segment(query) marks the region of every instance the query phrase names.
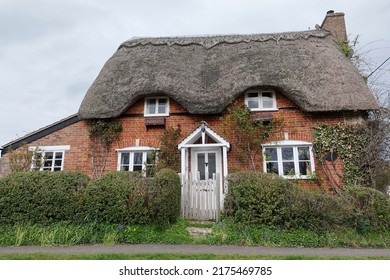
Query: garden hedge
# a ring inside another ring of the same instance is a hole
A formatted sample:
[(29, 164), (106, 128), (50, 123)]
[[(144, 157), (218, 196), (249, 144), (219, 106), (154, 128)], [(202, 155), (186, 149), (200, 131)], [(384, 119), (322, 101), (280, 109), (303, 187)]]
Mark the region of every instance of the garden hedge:
[(17, 172), (0, 179), (0, 224), (10, 224), (25, 223), (46, 225), (55, 222), (63, 221), (75, 223), (88, 223), (93, 222), (123, 224), (151, 224), (166, 225), (174, 222), (180, 216), (180, 199), (181, 189), (180, 178), (174, 171), (167, 169), (162, 169), (152, 178), (145, 178), (140, 173), (130, 172), (118, 172), (106, 174), (96, 180), (90, 180), (88, 176), (75, 172)]
[(79, 213), (84, 217), (78, 217), (84, 222), (89, 222), (93, 221), (124, 224), (146, 224), (155, 223), (161, 225), (172, 223), (180, 216), (180, 197), (181, 189), (180, 178), (174, 171), (167, 169), (162, 169), (157, 173), (155, 177), (147, 178), (136, 172), (119, 172), (106, 174), (95, 181), (91, 182), (90, 186), (86, 189), (84, 197), (84, 213)]
[(87, 188), (89, 181), (89, 177), (81, 173), (75, 172), (48, 172), (17, 172), (0, 179), (0, 223), (12, 224), (19, 223), (46, 224), (61, 221), (72, 221), (77, 213), (82, 210), (80, 204), (83, 192)]
[(228, 193), (225, 200), (225, 215), (237, 223), (276, 226), (284, 228), (304, 228), (319, 231), (329, 230), (340, 227), (348, 227), (363, 233), (370, 231), (385, 231), (390, 229), (390, 201), (388, 197), (375, 189), (358, 187), (346, 187), (341, 195), (329, 195), (305, 190), (287, 180), (272, 174), (245, 172), (239, 172), (229, 176), (228, 180), (229, 184)]
[(379, 231), (383, 231), (390, 230), (390, 203), (389, 196), (375, 189), (366, 187), (356, 186), (348, 186), (343, 190), (343, 194), (350, 202), (353, 208), (353, 217), (351, 220), (351, 224), (359, 231), (363, 233), (370, 230)]
[(278, 176), (271, 174), (248, 172), (242, 172), (233, 174), (228, 177), (228, 193), (225, 200), (225, 214), (233, 218), (234, 222), (239, 222), (251, 224), (284, 225), (289, 214), (289, 209), (287, 201), (290, 199), (295, 188), (289, 181), (285, 180)]

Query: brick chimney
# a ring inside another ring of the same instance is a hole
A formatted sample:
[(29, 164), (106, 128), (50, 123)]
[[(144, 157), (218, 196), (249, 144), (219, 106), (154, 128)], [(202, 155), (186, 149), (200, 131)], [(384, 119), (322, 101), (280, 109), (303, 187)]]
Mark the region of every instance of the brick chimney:
[(347, 43), (348, 41), (344, 16), (346, 14), (339, 12), (335, 12), (331, 10), (327, 12), (325, 19), (324, 18), (322, 25), (319, 27), (322, 29), (328, 30), (337, 41)]

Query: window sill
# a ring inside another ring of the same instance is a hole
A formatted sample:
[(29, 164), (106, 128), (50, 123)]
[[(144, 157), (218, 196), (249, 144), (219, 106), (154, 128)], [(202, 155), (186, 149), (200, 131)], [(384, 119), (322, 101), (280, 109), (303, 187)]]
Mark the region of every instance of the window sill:
[(289, 180), (313, 180), (316, 179), (312, 177), (314, 176), (289, 176), (284, 175), (280, 176), (282, 177)]
[(168, 117), (169, 116), (169, 112), (168, 114), (144, 114), (144, 117)]
[(279, 111), (279, 109), (277, 108), (270, 108), (264, 109), (250, 108), (248, 107), (250, 111), (255, 112), (272, 112)]

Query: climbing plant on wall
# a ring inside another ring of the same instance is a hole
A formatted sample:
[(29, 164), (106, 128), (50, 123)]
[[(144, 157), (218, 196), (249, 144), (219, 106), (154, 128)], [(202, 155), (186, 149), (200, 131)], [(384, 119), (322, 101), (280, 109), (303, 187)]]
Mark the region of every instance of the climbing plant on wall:
[(180, 125), (176, 128), (168, 126), (163, 132), (160, 137), (161, 144), (160, 145), (160, 150), (158, 151), (157, 170), (160, 170), (164, 168), (169, 168), (179, 172), (180, 162), (180, 155), (179, 151), (177, 147), (179, 143), (179, 140), (181, 136), (181, 129)]
[(249, 163), (250, 169), (253, 171), (258, 171), (259, 165), (262, 155), (262, 146), (266, 141), (276, 130), (282, 123), (283, 119), (274, 119), (270, 121), (253, 121), (252, 116), (251, 118), (252, 113), (250, 109), (244, 105), (241, 105), (236, 102), (228, 109), (228, 113), (223, 117), (225, 122), (225, 134), (228, 135), (227, 129), (231, 129), (234, 135), (233, 146), (237, 153), (241, 162), (245, 163)]
[(35, 168), (39, 170), (41, 162), (41, 158), (40, 157), (41, 155), (39, 149), (37, 148), (34, 150), (29, 150), (29, 149), (26, 143), (24, 143), (16, 150), (11, 149), (9, 152), (9, 158), (8, 167), (10, 172), (14, 172), (29, 171), (32, 169), (33, 157), (35, 158), (34, 163)]
[(104, 172), (106, 168), (108, 156), (112, 146), (113, 142), (119, 139), (120, 134), (122, 130), (122, 126), (120, 122), (116, 120), (92, 120), (88, 129), (90, 141), (90, 152), (92, 173), (92, 177), (95, 178), (100, 177)]
[[(335, 125), (331, 126), (327, 125), (322, 125), (315, 127), (315, 131), (313, 135), (314, 139), (314, 150), (321, 166), (326, 168), (325, 160), (331, 156), (336, 155), (342, 160), (344, 169), (342, 174), (338, 174), (342, 177), (342, 182), (346, 185), (358, 185), (373, 186), (373, 172), (380, 149), (372, 144), (375, 142), (374, 125), (369, 123), (357, 125)], [(334, 188), (340, 188), (341, 186), (335, 184)], [(329, 177), (329, 172), (325, 172)]]

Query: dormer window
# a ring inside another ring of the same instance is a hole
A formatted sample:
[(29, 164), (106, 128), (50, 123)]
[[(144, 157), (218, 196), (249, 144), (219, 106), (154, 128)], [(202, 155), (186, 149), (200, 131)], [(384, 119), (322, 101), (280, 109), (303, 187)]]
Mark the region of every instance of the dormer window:
[(144, 116), (168, 116), (169, 114), (169, 101), (168, 97), (154, 97), (150, 98), (145, 98), (145, 103)]
[(245, 99), (245, 103), (248, 108), (252, 111), (268, 111), (277, 110), (276, 101), (276, 95), (274, 91), (266, 90), (268, 91), (262, 90), (252, 90), (254, 91), (250, 91), (246, 92)]

